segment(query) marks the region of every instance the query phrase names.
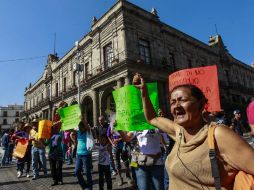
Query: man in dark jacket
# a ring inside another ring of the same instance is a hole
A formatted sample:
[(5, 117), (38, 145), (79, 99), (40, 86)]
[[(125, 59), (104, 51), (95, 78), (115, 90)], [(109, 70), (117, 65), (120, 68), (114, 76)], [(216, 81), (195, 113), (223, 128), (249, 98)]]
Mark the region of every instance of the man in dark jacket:
[(240, 110), (236, 110), (232, 113), (234, 114), (234, 119), (233, 117), (232, 122), (230, 128), (235, 131), (235, 132), (241, 136), (243, 136), (243, 133), (247, 131), (245, 130), (244, 126), (244, 123), (242, 119), (242, 116)]

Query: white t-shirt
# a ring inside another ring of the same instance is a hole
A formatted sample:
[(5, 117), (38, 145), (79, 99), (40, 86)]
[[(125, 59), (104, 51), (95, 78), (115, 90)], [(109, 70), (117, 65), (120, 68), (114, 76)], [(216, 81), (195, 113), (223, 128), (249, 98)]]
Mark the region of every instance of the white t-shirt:
[[(147, 130), (134, 132), (134, 134), (137, 138), (139, 147), (140, 148), (140, 152), (144, 154), (151, 154), (155, 155), (161, 152), (160, 144), (160, 140), (161, 136), (160, 131), (156, 129), (152, 130)], [(163, 164), (162, 159), (157, 159), (155, 166), (156, 165), (161, 165)]]

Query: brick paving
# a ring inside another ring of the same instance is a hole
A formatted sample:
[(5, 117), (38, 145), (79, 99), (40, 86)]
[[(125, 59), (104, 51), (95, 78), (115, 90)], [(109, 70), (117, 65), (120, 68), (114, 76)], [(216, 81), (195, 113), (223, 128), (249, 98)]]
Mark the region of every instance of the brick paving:
[[(51, 187), (52, 179), (50, 175), (50, 171), (47, 173), (49, 174), (47, 178), (42, 178), (42, 177), (36, 180), (32, 180), (32, 177), (28, 178), (27, 179), (23, 173), (23, 176), (19, 179), (16, 177), (17, 173), (16, 169), (16, 165), (14, 162), (13, 164), (6, 166), (1, 167), (0, 170), (0, 189), (3, 190), (59, 190), (80, 190), (80, 187), (77, 182), (77, 178), (74, 175), (74, 169), (75, 165), (74, 164), (70, 165), (64, 164), (63, 167), (63, 180), (64, 184)], [(98, 170), (97, 165), (98, 163), (95, 156), (93, 159), (93, 170), (92, 174), (93, 178), (93, 189), (95, 190), (99, 189), (98, 182)], [(130, 186), (125, 179), (124, 183), (121, 187), (116, 184), (119, 182), (117, 178), (113, 176), (112, 184), (113, 182), (113, 189), (116, 190), (131, 190)], [(3, 154), (2, 153), (2, 147), (0, 147), (0, 158)], [(106, 187), (106, 182), (104, 188), (104, 189), (108, 189)], [(49, 169), (49, 162), (48, 164), (48, 171)], [(86, 177), (84, 174), (84, 178), (86, 179)], [(43, 175), (43, 173), (39, 174)]]

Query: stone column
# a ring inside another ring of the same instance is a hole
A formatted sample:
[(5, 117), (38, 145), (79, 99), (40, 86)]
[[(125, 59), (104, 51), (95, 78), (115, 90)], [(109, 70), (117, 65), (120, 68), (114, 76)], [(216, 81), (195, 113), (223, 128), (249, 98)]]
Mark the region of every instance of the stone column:
[(91, 96), (93, 101), (93, 120), (94, 126), (97, 126), (98, 124), (98, 115), (99, 111), (98, 100), (99, 102), (98, 96), (98, 92), (96, 90), (92, 90)]
[(121, 78), (120, 77), (117, 81), (117, 88), (121, 88), (123, 86)]
[(130, 79), (127, 75), (124, 80), (124, 85), (128, 85), (132, 82), (130, 82)]

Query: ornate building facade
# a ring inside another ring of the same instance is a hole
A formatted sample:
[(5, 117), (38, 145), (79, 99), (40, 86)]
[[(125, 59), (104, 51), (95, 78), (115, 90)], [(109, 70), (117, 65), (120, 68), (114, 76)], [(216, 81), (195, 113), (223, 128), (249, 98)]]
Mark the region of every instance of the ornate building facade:
[[(49, 55), (46, 67), (42, 76), (37, 82), (25, 89), (25, 116), (30, 118), (36, 115), (41, 118), (47, 118), (51, 119), (54, 112), (62, 100), (69, 104), (77, 103), (78, 85), (80, 80), (80, 101), (82, 113), (86, 115), (88, 122), (92, 125), (96, 125), (98, 116), (101, 115), (107, 115), (114, 107), (114, 102), (112, 96), (112, 91), (125, 85), (130, 84), (132, 77), (136, 72), (142, 73), (146, 81), (157, 81), (161, 107), (168, 112), (168, 75), (172, 72), (182, 69), (216, 64), (218, 68), (220, 91), (222, 108), (228, 110), (236, 106), (245, 106), (248, 100), (254, 96), (254, 68), (241, 62), (233, 57), (226, 49), (220, 36), (210, 37), (208, 45), (160, 21), (157, 11), (154, 8), (150, 13), (125, 0), (120, 0), (112, 7), (98, 20), (94, 17), (90, 32), (79, 41), (77, 47), (73, 47), (60, 59), (55, 55)], [(78, 61), (83, 66), (83, 70), (78, 74), (74, 71), (73, 64)]]

